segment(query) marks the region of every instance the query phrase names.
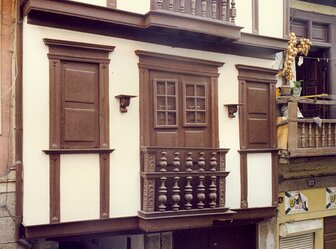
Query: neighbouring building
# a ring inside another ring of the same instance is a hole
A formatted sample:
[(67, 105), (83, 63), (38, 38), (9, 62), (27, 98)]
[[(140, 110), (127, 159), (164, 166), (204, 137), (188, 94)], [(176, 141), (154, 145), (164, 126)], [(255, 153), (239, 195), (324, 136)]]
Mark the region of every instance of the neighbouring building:
[(13, 0), (1, 0), (0, 3), (0, 87), (0, 248), (15, 248), (17, 239), (16, 226), (16, 219), (17, 221), (15, 206), (15, 176), (16, 162), (14, 134), (15, 132), (15, 93), (16, 89), (15, 85), (19, 70), (19, 66), (17, 63), (16, 32), (17, 34), (17, 1)]
[[(303, 98), (283, 97), (278, 98), (279, 105), (288, 105), (288, 119), (279, 123), (278, 128), (280, 137), (284, 136), (287, 142), (284, 147), (280, 146), (279, 182), (280, 200), (277, 224), (278, 224), (279, 248), (329, 249), (336, 248), (336, 204), (335, 200), (336, 188), (336, 127), (335, 123), (336, 83), (336, 1), (322, 1), (306, 0), (304, 1), (290, 1), (290, 30), (296, 33), (299, 38), (305, 37), (310, 39), (313, 45), (307, 57), (303, 57), (304, 64), (296, 63), (296, 80), (303, 80), (302, 91)], [(298, 107), (304, 117), (298, 117), (297, 111)]]

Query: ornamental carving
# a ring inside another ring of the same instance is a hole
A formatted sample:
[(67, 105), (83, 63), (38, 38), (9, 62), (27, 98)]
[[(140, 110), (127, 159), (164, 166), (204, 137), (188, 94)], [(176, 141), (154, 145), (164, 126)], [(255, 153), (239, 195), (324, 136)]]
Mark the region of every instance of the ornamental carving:
[(143, 209), (148, 212), (153, 212), (154, 210), (154, 196), (155, 190), (154, 192), (155, 184), (154, 180), (149, 180), (144, 182), (143, 193)]

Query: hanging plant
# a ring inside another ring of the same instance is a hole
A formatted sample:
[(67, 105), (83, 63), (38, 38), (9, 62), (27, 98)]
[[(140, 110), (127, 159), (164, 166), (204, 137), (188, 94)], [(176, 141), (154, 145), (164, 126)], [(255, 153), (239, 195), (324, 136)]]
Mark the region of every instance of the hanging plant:
[(293, 76), (292, 65), (295, 61), (295, 57), (299, 54), (304, 56), (308, 56), (307, 55), (312, 45), (312, 43), (309, 39), (305, 38), (300, 38), (299, 42), (298, 44), (296, 36), (294, 32), (289, 33), (289, 38), (288, 45), (284, 62), (284, 66), (282, 70), (282, 71), (279, 72), (279, 76), (283, 77), (289, 81), (293, 79)]

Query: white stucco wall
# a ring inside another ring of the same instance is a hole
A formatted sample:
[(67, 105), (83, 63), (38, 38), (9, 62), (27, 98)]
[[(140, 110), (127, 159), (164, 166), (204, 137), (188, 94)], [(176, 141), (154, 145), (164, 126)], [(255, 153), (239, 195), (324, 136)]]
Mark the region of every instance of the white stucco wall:
[(245, 27), (240, 31), (248, 33), (252, 33), (252, 1), (250, 0), (239, 0), (237, 1), (236, 2), (237, 15), (236, 20), (236, 25), (243, 27)]
[(249, 208), (256, 207), (264, 207), (272, 205), (272, 167), (271, 160), (272, 162), (271, 153), (260, 153), (256, 154), (252, 153), (247, 155), (247, 162), (248, 184), (248, 204)]
[(107, 3), (107, 0), (68, 0), (70, 1), (79, 2), (89, 4), (95, 5), (99, 6), (106, 7)]
[(259, 34), (264, 36), (268, 36), (280, 38), (283, 38), (283, 1), (281, 0), (259, 0)]
[[(119, 113), (119, 102), (114, 96), (121, 94), (139, 95), (139, 87), (138, 58), (135, 54), (134, 50), (141, 50), (225, 62), (224, 66), (219, 68), (218, 95), (219, 134), (220, 148), (230, 148), (227, 158), (227, 170), (231, 172), (227, 178), (227, 206), (233, 208), (240, 208), (240, 179), (239, 144), (239, 125), (237, 117), (232, 119), (228, 118), (227, 110), (223, 105), (229, 103), (238, 103), (238, 86), (236, 64), (245, 64), (272, 68), (273, 61), (246, 57), (176, 48), (84, 33), (37, 26), (24, 23), (24, 52), (23, 71), (24, 93), (23, 101), (24, 115), (24, 224), (29, 225), (49, 223), (49, 157), (41, 151), (49, 148), (49, 64), (47, 56), (48, 48), (43, 42), (43, 38), (58, 39), (116, 46), (114, 52), (110, 53), (109, 79), (110, 115), (110, 147), (116, 150), (111, 154), (110, 165), (110, 217), (118, 217), (135, 216), (140, 208), (139, 143), (139, 98), (132, 99), (127, 113)], [(99, 168), (97, 158), (92, 155), (69, 155), (61, 157), (61, 221), (67, 221), (97, 218), (99, 198)], [(264, 161), (256, 170), (262, 169), (269, 170), (267, 163), (270, 163), (268, 156), (255, 154), (249, 163), (249, 168), (254, 169), (254, 162)], [(254, 195), (255, 187), (251, 185), (250, 201), (253, 206), (262, 206), (266, 201), (257, 199)], [(77, 214), (75, 209), (79, 208), (81, 202), (86, 203), (87, 207), (83, 208), (81, 214)], [(256, 171), (252, 170), (249, 182), (256, 181)], [(76, 181), (83, 189), (77, 187), (72, 189), (72, 181)], [(89, 203), (85, 199), (85, 192), (88, 192)], [(261, 187), (267, 187), (269, 177)], [(262, 177), (268, 177), (268, 173), (261, 173)], [(270, 198), (267, 192), (262, 198)], [(84, 170), (77, 170), (79, 166)]]
[(99, 176), (99, 156), (95, 154), (82, 155), (75, 154), (71, 155), (61, 155), (60, 164), (60, 204), (61, 222), (84, 220), (95, 219), (99, 219), (100, 214), (99, 200), (100, 195), (99, 190), (99, 185), (100, 181)]

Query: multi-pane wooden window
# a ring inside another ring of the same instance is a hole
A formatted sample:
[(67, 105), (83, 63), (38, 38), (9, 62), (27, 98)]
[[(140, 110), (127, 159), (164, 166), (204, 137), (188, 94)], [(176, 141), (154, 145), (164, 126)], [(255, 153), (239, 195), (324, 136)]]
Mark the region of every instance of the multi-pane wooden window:
[(177, 89), (177, 80), (173, 79), (154, 79), (154, 87), (155, 97), (154, 101), (155, 109), (155, 121), (156, 127), (176, 127), (178, 118), (177, 105), (178, 100)]
[(155, 53), (137, 50), (136, 53), (140, 59), (139, 63), (140, 75), (140, 110), (141, 146), (147, 146), (170, 147), (204, 147), (202, 148), (218, 147), (218, 139), (217, 92), (218, 68), (224, 64), (219, 62)]
[(184, 94), (183, 93), (184, 101), (184, 125), (186, 126), (190, 125), (195, 126), (204, 126), (207, 122), (206, 118), (207, 100), (207, 89), (205, 83), (194, 83), (184, 82), (183, 90)]

